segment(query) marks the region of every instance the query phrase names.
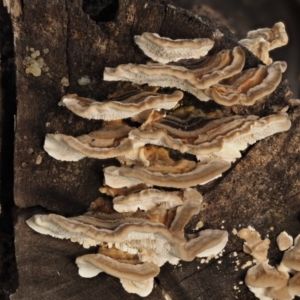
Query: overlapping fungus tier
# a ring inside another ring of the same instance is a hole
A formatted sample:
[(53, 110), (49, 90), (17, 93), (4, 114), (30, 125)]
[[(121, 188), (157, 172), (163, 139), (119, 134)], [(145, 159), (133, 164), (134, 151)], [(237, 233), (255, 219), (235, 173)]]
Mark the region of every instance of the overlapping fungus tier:
[(192, 65), (186, 66), (155, 64), (142, 65), (128, 64), (119, 65), (117, 68), (105, 68), (104, 73), (104, 80), (113, 81), (130, 81), (137, 84), (147, 84), (151, 86), (170, 87), (178, 88), (191, 93), (201, 100), (206, 101), (210, 99), (203, 92), (203, 90), (223, 79), (228, 78), (242, 71), (245, 60), (245, 56), (242, 48), (238, 46), (231, 50), (223, 50), (215, 55), (203, 59)]
[(280, 83), (282, 78), (282, 73), (286, 71), (287, 65), (285, 62), (275, 62), (268, 67), (262, 65), (256, 68), (248, 69), (230, 78), (224, 80), (217, 84), (213, 85), (205, 90), (204, 93), (219, 104), (227, 106), (238, 104), (249, 106), (255, 104), (255, 102), (272, 93)]
[(96, 101), (92, 99), (80, 97), (75, 94), (70, 94), (63, 96), (59, 105), (67, 107), (70, 110), (77, 115), (89, 119), (99, 119), (107, 121), (130, 118), (135, 116), (147, 110), (172, 109), (183, 97), (183, 93), (180, 91), (176, 91), (171, 94), (163, 94), (148, 92), (138, 92), (134, 91), (107, 101)]
[[(228, 240), (228, 231), (213, 229), (202, 230), (189, 235), (185, 234), (184, 229), (192, 217), (200, 212), (202, 196), (196, 189), (197, 185), (204, 184), (222, 175), (247, 146), (263, 138), (289, 129), (291, 124), (287, 114), (282, 111), (262, 118), (255, 116), (236, 116), (213, 118), (185, 113), (186, 119), (176, 116), (176, 108), (183, 97), (181, 90), (166, 94), (142, 91), (134, 91), (103, 101), (97, 101), (72, 94), (64, 96), (59, 104), (81, 117), (105, 120), (104, 125), (96, 131), (76, 137), (59, 134), (46, 134), (44, 150), (57, 160), (77, 161), (85, 157), (103, 159), (116, 157), (122, 166), (111, 166), (104, 168), (104, 185), (99, 190), (111, 196), (115, 212), (108, 212), (96, 201), (92, 203), (90, 211), (80, 216), (69, 218), (54, 214), (33, 216), (26, 222), (32, 229), (40, 233), (82, 244), (85, 248), (100, 246), (97, 252), (78, 257), (75, 261), (82, 277), (93, 277), (103, 271), (118, 278), (126, 291), (145, 297), (153, 290), (153, 278), (158, 275), (161, 266), (165, 263), (177, 264), (179, 260), (191, 261), (196, 257), (214, 256), (223, 250)], [(208, 55), (215, 42), (207, 38), (188, 40), (182, 39), (172, 40), (154, 33), (144, 33), (135, 37), (135, 41), (145, 54), (159, 63), (144, 65), (127, 64), (105, 69), (104, 80), (118, 80), (163, 87), (173, 87), (191, 93), (201, 100), (207, 101), (211, 98), (220, 104), (228, 106), (235, 104), (251, 105), (275, 90), (286, 67), (285, 62), (276, 62), (268, 67), (262, 66), (244, 71), (245, 54), (241, 46), (223, 50), (213, 56)], [(259, 259), (265, 257), (268, 244), (252, 234), (248, 234), (245, 249)], [(257, 32), (258, 36), (265, 35), (270, 50), (279, 39), (279, 44), (286, 40), (281, 24), (268, 31)], [(169, 149), (196, 155), (191, 159), (174, 159), (170, 157)], [(292, 259), (298, 252), (287, 252), (280, 268), (290, 268)], [(138, 127), (129, 126), (122, 119), (129, 119), (139, 123)], [(177, 189), (171, 193), (151, 186)], [(299, 279), (295, 275), (290, 281)], [(163, 65), (170, 62), (178, 63)]]
[[(84, 277), (93, 277), (102, 271), (119, 278), (125, 290), (144, 296), (148, 295), (153, 289), (153, 278), (158, 275), (161, 266), (167, 261), (176, 265), (180, 259), (190, 261), (196, 257), (205, 257), (218, 254), (225, 246), (228, 239), (228, 234), (225, 230), (210, 229), (202, 231), (187, 239), (184, 233), (184, 227), (189, 221), (191, 217), (199, 213), (202, 200), (201, 194), (194, 189), (187, 189), (177, 195), (183, 200), (180, 204), (174, 202), (173, 210), (167, 209), (164, 205), (160, 205), (143, 213), (139, 211), (135, 213), (116, 214), (105, 214), (95, 211), (91, 211), (81, 216), (69, 218), (53, 214), (47, 215), (36, 215), (27, 220), (27, 224), (36, 231), (43, 234), (47, 234), (60, 239), (69, 239), (73, 242), (78, 242), (86, 248), (99, 245), (99, 254), (87, 254), (76, 259), (80, 275)], [(147, 197), (147, 193), (143, 192), (140, 196)]]
[(215, 118), (194, 117), (183, 120), (171, 115), (168, 115), (156, 121), (129, 132), (129, 137), (133, 140), (138, 140), (145, 144), (149, 143), (166, 147), (185, 153), (187, 152), (196, 155), (199, 160), (204, 161), (210, 161), (214, 159), (224, 160), (230, 162), (234, 161), (241, 156), (240, 151), (246, 149), (248, 145), (252, 144), (259, 140), (276, 133), (288, 130), (292, 126), (288, 116), (285, 112), (276, 114), (261, 118), (253, 115), (243, 117), (238, 115), (229, 117)]
[(45, 139), (44, 146), (45, 151), (51, 156), (58, 160), (67, 161), (77, 161), (85, 157), (104, 159), (115, 157), (119, 155), (125, 155), (133, 149), (134, 141), (127, 138), (128, 134), (132, 129), (130, 126), (121, 123), (119, 124), (106, 124), (99, 129), (90, 133), (76, 137), (74, 137), (62, 134), (47, 134)]

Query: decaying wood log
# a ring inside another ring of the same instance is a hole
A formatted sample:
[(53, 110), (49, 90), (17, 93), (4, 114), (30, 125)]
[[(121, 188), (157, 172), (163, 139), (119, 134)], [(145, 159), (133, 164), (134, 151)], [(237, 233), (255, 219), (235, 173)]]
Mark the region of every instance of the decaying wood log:
[[(208, 19), (175, 7), (165, 1), (142, 1), (138, 0), (98, 1), (103, 4), (98, 13), (89, 9), (88, 1), (83, 0), (65, 1), (51, 1), (23, 0), (21, 14), (13, 15), (17, 74), (17, 109), (15, 147), (15, 203), (18, 207), (15, 229), (16, 256), (19, 275), (19, 287), (12, 299), (102, 299), (140, 299), (135, 295), (127, 294), (120, 285), (118, 279), (102, 274), (89, 280), (79, 277), (74, 261), (76, 257), (89, 252), (70, 242), (39, 235), (26, 226), (25, 220), (37, 212), (53, 212), (67, 216), (73, 216), (85, 212), (91, 201), (99, 197), (99, 188), (103, 180), (102, 167), (117, 163), (113, 160), (82, 159), (78, 162), (57, 162), (43, 151), (44, 134), (58, 132), (77, 136), (99, 128), (102, 122), (83, 120), (56, 104), (65, 93), (76, 93), (88, 98), (103, 99), (117, 88), (118, 83), (102, 81), (104, 66), (114, 67), (122, 63), (145, 63), (147, 59), (134, 43), (133, 36), (148, 31), (172, 38), (186, 38), (209, 37), (215, 40), (214, 52), (237, 45), (237, 39), (225, 28), (220, 27)], [(289, 112), (293, 121), (293, 128), (288, 132), (268, 138), (252, 147), (243, 156), (223, 177), (201, 188), (207, 206), (190, 225), (190, 230), (200, 218), (207, 228), (219, 228), (223, 226), (230, 232), (235, 228), (251, 225), (258, 229), (262, 235), (269, 234), (272, 241), (282, 229), (295, 236), (299, 233), (299, 184), (298, 147), (300, 135), (299, 109), (291, 108)], [(255, 299), (245, 285), (239, 285), (246, 272), (242, 269), (235, 270), (237, 257), (241, 265), (251, 258), (242, 253), (242, 241), (232, 235), (223, 257), (202, 265), (199, 260), (189, 263), (182, 263), (178, 266), (165, 265), (157, 278), (154, 290), (146, 299), (164, 299), (165, 291), (173, 299)], [(251, 113), (264, 116), (286, 106), (291, 94), (287, 84), (283, 82), (271, 96), (250, 107), (223, 108), (211, 103), (201, 103), (188, 94), (184, 100), (208, 111), (219, 107), (226, 116), (232, 112), (245, 115)], [(40, 59), (41, 76), (33, 76), (29, 69), (32, 59)], [(246, 68), (256, 66), (260, 61), (246, 50)], [(79, 85), (77, 80), (87, 75), (91, 82), (87, 85)], [(271, 250), (272, 263), (281, 258), (277, 250)], [(68, 77), (69, 85), (63, 87), (61, 80)]]

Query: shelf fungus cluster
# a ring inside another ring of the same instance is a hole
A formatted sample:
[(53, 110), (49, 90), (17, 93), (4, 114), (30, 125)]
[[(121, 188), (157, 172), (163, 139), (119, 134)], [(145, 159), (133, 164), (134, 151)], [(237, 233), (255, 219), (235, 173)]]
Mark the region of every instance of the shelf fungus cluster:
[[(210, 117), (203, 114), (190, 113), (190, 108), (182, 106), (180, 102), (185, 95), (177, 89), (172, 93), (165, 94), (141, 91), (119, 95), (101, 102), (71, 94), (64, 96), (59, 104), (82, 118), (103, 120), (101, 129), (76, 137), (59, 134), (47, 134), (43, 148), (57, 160), (77, 161), (86, 157), (101, 159), (114, 158), (119, 159), (120, 165), (104, 167), (104, 185), (99, 191), (112, 196), (114, 212), (104, 212), (94, 201), (91, 210), (81, 216), (69, 218), (57, 215), (36, 215), (27, 221), (28, 225), (37, 232), (80, 243), (86, 248), (99, 246), (98, 253), (89, 254), (76, 258), (80, 276), (91, 277), (103, 272), (119, 278), (125, 290), (143, 296), (149, 295), (153, 287), (153, 278), (159, 274), (160, 268), (166, 262), (177, 264), (179, 260), (191, 261), (196, 257), (207, 257), (217, 255), (225, 246), (229, 236), (226, 230), (208, 229), (188, 233), (184, 230), (191, 218), (199, 213), (203, 196), (197, 191), (197, 185), (202, 185), (222, 175), (250, 144), (276, 133), (288, 130), (291, 124), (288, 115), (282, 111), (265, 117), (249, 116)], [(153, 86), (177, 88), (193, 94), (201, 100), (213, 99), (217, 103), (227, 106), (235, 104), (251, 105), (275, 90), (286, 67), (285, 62), (275, 62), (271, 65), (244, 70), (245, 55), (241, 46), (230, 49), (226, 49), (212, 56), (206, 56), (215, 43), (211, 39), (173, 40), (149, 32), (135, 37), (135, 41), (147, 56), (158, 62), (145, 65), (126, 64), (104, 70), (104, 80), (122, 80)], [(185, 113), (179, 114), (180, 109)]]
[(281, 22), (279, 22), (274, 24), (273, 28), (264, 28), (248, 32), (246, 39), (240, 40), (239, 43), (248, 49), (262, 61), (267, 65), (270, 65), (273, 61), (269, 56), (269, 51), (282, 46), (286, 45), (288, 42), (288, 36), (285, 29), (285, 25)]
[(256, 265), (248, 269), (245, 280), (245, 283), (258, 299), (265, 300), (292, 300), (296, 296), (300, 296), (300, 234), (294, 239), (285, 232), (283, 232), (278, 236), (277, 241), (278, 246), (281, 251), (285, 251), (280, 264), (276, 267), (271, 266), (268, 262), (267, 256), (270, 240), (268, 239), (262, 240), (259, 233), (251, 228), (244, 228), (237, 233), (239, 237), (245, 240), (244, 247), (244, 252), (253, 256), (256, 261)]
[(100, 246), (97, 254), (87, 254), (77, 258), (76, 263), (79, 269), (79, 274), (83, 277), (94, 277), (102, 271), (119, 278), (125, 290), (131, 293), (136, 293), (142, 296), (147, 296), (153, 289), (153, 278), (159, 274), (160, 266), (167, 262), (177, 264), (180, 259), (190, 261), (197, 257), (216, 256), (225, 246), (228, 239), (228, 234), (225, 230), (209, 229), (191, 234), (185, 234), (184, 228), (193, 216), (199, 213), (202, 200), (201, 194), (195, 189), (188, 188), (181, 191), (169, 193), (154, 189), (144, 190), (126, 197), (115, 197), (113, 201), (115, 209), (125, 214), (106, 214), (100, 213), (95, 210), (78, 217), (68, 218), (56, 214), (44, 215), (36, 215), (27, 221), (28, 225), (37, 232), (50, 235), (57, 238), (66, 239), (82, 244), (86, 248), (93, 246)]
[[(182, 90), (191, 93), (200, 100), (205, 101), (212, 99), (221, 105), (230, 106), (235, 104), (252, 105), (257, 101), (273, 92), (281, 81), (282, 74), (286, 69), (286, 62), (276, 62), (269, 66), (261, 66), (243, 71), (245, 60), (245, 56), (244, 52), (240, 46), (230, 49), (224, 50), (214, 55), (199, 59), (213, 44), (204, 39), (200, 43), (199, 39), (195, 40), (172, 40), (163, 38), (156, 34), (144, 33), (140, 36), (136, 36), (135, 41), (145, 54), (158, 63), (150, 63), (145, 65), (129, 64), (124, 64), (120, 65), (115, 68), (105, 68), (104, 75), (104, 80), (119, 81), (129, 81), (138, 84), (146, 84), (154, 86), (180, 88)], [(287, 44), (287, 37), (283, 23), (277, 23), (272, 30), (268, 29), (262, 29), (255, 31), (256, 33), (249, 33), (248, 40), (253, 41), (257, 38), (265, 38), (270, 46), (268, 50)], [(189, 51), (198, 44), (202, 44), (204, 48), (203, 52), (199, 51), (198, 57), (195, 61), (195, 55)], [(250, 47), (243, 39), (240, 43), (253, 51), (260, 46), (253, 42)], [(166, 64), (174, 61), (180, 61), (175, 64)]]

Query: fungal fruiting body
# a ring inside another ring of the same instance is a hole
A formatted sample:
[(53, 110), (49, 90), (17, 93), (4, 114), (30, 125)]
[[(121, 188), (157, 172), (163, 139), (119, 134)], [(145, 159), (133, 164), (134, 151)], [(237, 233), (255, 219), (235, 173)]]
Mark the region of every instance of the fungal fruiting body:
[(119, 96), (117, 99), (103, 102), (99, 102), (92, 99), (80, 97), (75, 94), (69, 94), (64, 96), (59, 104), (66, 107), (77, 115), (89, 119), (99, 119), (109, 121), (133, 117), (146, 110), (153, 109), (159, 110), (162, 109), (172, 109), (183, 97), (183, 93), (180, 91), (176, 91), (170, 95), (147, 92), (134, 93), (133, 95), (128, 95)]
[(284, 251), (290, 248), (293, 244), (293, 238), (284, 231), (280, 233), (277, 238), (277, 244), (280, 251)]
[(181, 39), (173, 40), (169, 38), (164, 37), (160, 37), (159, 34), (146, 32), (141, 35), (134, 37), (135, 42), (147, 56), (160, 63), (165, 64), (173, 61), (174, 62), (183, 59), (197, 58), (198, 59), (206, 55), (213, 46), (215, 42), (207, 38), (201, 38), (189, 40), (187, 39)]
[(223, 79), (228, 78), (240, 72), (244, 66), (245, 56), (241, 47), (236, 47), (231, 50), (224, 50), (213, 56), (201, 60), (191, 68), (183, 66), (158, 64), (140, 65), (128, 64), (120, 65), (116, 68), (105, 68), (104, 73), (104, 80), (113, 81), (130, 81), (137, 84), (147, 84), (151, 86), (172, 87), (179, 88), (192, 94), (201, 100), (206, 101), (210, 99), (203, 92), (203, 90)]
[[(86, 248), (99, 245), (99, 254), (87, 254), (76, 259), (80, 275), (84, 277), (93, 277), (102, 271), (119, 278), (125, 290), (144, 296), (148, 295), (153, 287), (153, 278), (158, 275), (161, 266), (165, 263), (177, 264), (180, 259), (190, 261), (197, 257), (214, 256), (224, 248), (228, 239), (228, 233), (223, 230), (211, 229), (200, 231), (188, 239), (184, 236), (184, 228), (192, 216), (199, 213), (202, 197), (200, 193), (193, 189), (185, 189), (181, 195), (182, 203), (176, 206), (175, 215), (165, 208), (163, 204), (149, 210), (144, 213), (140, 211), (125, 218), (120, 215), (90, 212), (82, 216), (71, 218), (66, 218), (55, 214), (45, 215), (35, 215), (26, 222), (31, 228), (40, 233), (50, 235), (57, 238), (70, 240), (81, 244)], [(140, 196), (146, 198), (149, 196), (145, 193)]]
[(287, 68), (286, 62), (275, 62), (268, 67), (262, 65), (256, 68), (248, 69), (232, 77), (222, 81), (221, 83), (213, 85), (205, 90), (205, 94), (221, 105), (230, 106), (235, 104), (239, 104), (247, 106), (253, 105), (257, 101), (270, 94), (274, 91), (281, 81), (282, 74)]
[[(288, 130), (291, 124), (288, 115), (282, 112), (263, 117), (247, 116), (208, 117), (203, 113), (199, 115), (184, 107), (180, 107), (185, 117), (180, 116), (175, 108), (184, 96), (180, 90), (169, 94), (161, 94), (143, 91), (133, 91), (101, 102), (71, 94), (64, 96), (60, 103), (77, 115), (89, 119), (104, 119), (101, 129), (75, 137), (59, 134), (47, 134), (44, 149), (57, 160), (77, 161), (85, 157), (102, 159), (117, 158), (122, 166), (109, 166), (104, 169), (104, 186), (99, 190), (113, 197), (114, 211), (108, 213), (97, 208), (97, 200), (93, 203), (91, 211), (81, 216), (69, 218), (54, 214), (34, 216), (26, 222), (31, 228), (40, 233), (82, 244), (85, 248), (99, 246), (98, 252), (81, 256), (75, 260), (82, 277), (94, 277), (102, 271), (119, 278), (125, 290), (144, 297), (150, 293), (153, 287), (153, 278), (158, 275), (161, 266), (165, 263), (177, 264), (179, 260), (191, 261), (196, 257), (214, 256), (225, 248), (228, 238), (227, 230), (208, 229), (190, 234), (185, 233), (185, 227), (193, 216), (199, 214), (202, 197), (195, 187), (206, 183), (222, 175), (248, 146), (265, 137)], [(211, 56), (205, 57), (214, 44), (211, 39), (174, 40), (151, 33), (146, 33), (135, 37), (135, 41), (147, 56), (158, 62), (145, 65), (125, 64), (112, 68), (105, 68), (103, 80), (126, 81), (153, 86), (177, 88), (190, 93), (204, 101), (212, 99), (219, 104), (230, 106), (235, 104), (252, 105), (276, 89), (286, 68), (286, 62), (275, 62), (271, 65), (244, 70), (245, 55), (241, 46), (223, 50)], [(259, 235), (248, 231), (241, 231), (240, 236), (246, 239), (244, 249), (260, 262), (259, 270), (267, 270), (266, 253), (269, 244), (269, 240), (262, 241)], [(280, 267), (284, 272), (291, 267), (290, 262), (294, 254), (292, 247)], [(270, 45), (277, 40), (284, 40), (284, 35), (267, 39)], [(176, 189), (171, 192), (159, 189), (159, 187)], [(180, 154), (195, 155), (186, 159)], [(266, 33), (276, 35), (276, 29)], [(288, 282), (300, 280), (295, 276)], [(175, 150), (176, 158), (171, 155)], [(247, 282), (251, 282), (249, 274)]]
[(238, 236), (246, 241), (244, 244), (244, 252), (253, 256), (256, 260), (256, 265), (248, 269), (245, 279), (246, 284), (256, 297), (262, 300), (292, 300), (296, 296), (300, 296), (300, 234), (294, 240), (294, 245), (290, 244), (291, 237), (284, 232), (279, 235), (279, 239), (277, 239), (279, 247), (283, 244), (287, 244), (290, 248), (284, 254), (281, 263), (276, 267), (271, 266), (268, 262), (267, 255), (270, 242), (270, 239), (261, 240), (260, 235), (256, 230), (245, 228), (238, 232)]
[(85, 157), (104, 159), (115, 157), (121, 155), (125, 155), (135, 147), (137, 143), (127, 138), (126, 137), (132, 128), (129, 126), (121, 124), (107, 124), (100, 128), (99, 130), (77, 137), (68, 136), (63, 134), (47, 134), (45, 139), (44, 146), (45, 151), (51, 156), (58, 160), (67, 161), (77, 161)]
[(204, 161), (210, 161), (217, 159), (232, 162), (241, 156), (240, 151), (245, 150), (247, 146), (252, 144), (259, 140), (276, 133), (285, 131), (289, 129), (291, 125), (288, 115), (285, 113), (280, 113), (261, 118), (254, 116), (236, 116), (210, 119), (202, 117), (196, 117), (191, 119), (183, 120), (170, 115), (167, 116), (138, 129), (134, 129), (129, 132), (129, 138), (135, 141), (137, 140), (145, 144), (152, 144), (167, 147), (185, 153), (187, 152), (196, 155), (199, 160)]
[(218, 177), (230, 167), (230, 163), (220, 160), (215, 160), (207, 163), (198, 163), (192, 171), (180, 174), (164, 174), (160, 172), (151, 172), (141, 168), (117, 167), (111, 166), (104, 169), (105, 184), (114, 188), (129, 187), (142, 183), (145, 183), (150, 186), (156, 186), (180, 188), (184, 188), (204, 184)]
[[(164, 117), (162, 115), (150, 121), (152, 115), (138, 128), (133, 127), (123, 124), (106, 124), (96, 131), (77, 137), (68, 136), (63, 134), (47, 134), (45, 139), (44, 148), (47, 153), (58, 160), (73, 161), (77, 161), (85, 157), (103, 159), (116, 157), (123, 163), (130, 164), (134, 164), (134, 161), (142, 161), (144, 165), (150, 165), (145, 153), (145, 145), (150, 144), (164, 147), (179, 151), (182, 153), (190, 153), (196, 155), (197, 159), (203, 162), (209, 162), (215, 160), (221, 160), (232, 162), (241, 157), (240, 151), (244, 150), (250, 145), (262, 139), (274, 134), (288, 130), (292, 126), (287, 113), (279, 113), (261, 118), (252, 115), (244, 117), (238, 116), (215, 118), (196, 117), (183, 120), (170, 115)], [(154, 149), (152, 155), (157, 156), (160, 150)], [(165, 171), (167, 172), (167, 165), (164, 165)], [(165, 155), (163, 159), (167, 159)]]
[(240, 40), (239, 43), (248, 49), (262, 61), (267, 65), (271, 64), (273, 60), (269, 56), (269, 51), (282, 46), (286, 45), (288, 42), (288, 36), (285, 29), (285, 25), (281, 22), (277, 22), (272, 28), (264, 28), (256, 30), (250, 31), (248, 33), (246, 39)]

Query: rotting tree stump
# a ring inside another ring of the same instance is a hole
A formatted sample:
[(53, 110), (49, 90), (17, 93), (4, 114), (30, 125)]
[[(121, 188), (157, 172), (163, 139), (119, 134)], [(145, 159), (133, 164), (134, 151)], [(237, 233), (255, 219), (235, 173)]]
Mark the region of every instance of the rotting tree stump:
[[(19, 276), (19, 288), (11, 298), (15, 300), (26, 299), (67, 299), (71, 300), (92, 299), (140, 299), (140, 297), (126, 293), (117, 278), (102, 274), (90, 279), (80, 278), (74, 258), (85, 253), (92, 253), (93, 249), (85, 250), (79, 245), (35, 233), (25, 224), (25, 220), (39, 212), (52, 212), (68, 216), (72, 216), (84, 213), (91, 202), (101, 195), (97, 192), (103, 181), (102, 167), (114, 164), (116, 160), (98, 160), (86, 158), (76, 163), (55, 161), (43, 151), (44, 134), (56, 132), (74, 135), (79, 135), (99, 128), (102, 122), (83, 120), (57, 104), (64, 93), (75, 93), (95, 99), (103, 99), (117, 88), (117, 82), (103, 82), (102, 77), (104, 66), (114, 67), (121, 63), (144, 63), (147, 59), (133, 42), (133, 36), (148, 31), (172, 38), (214, 37), (215, 42), (214, 53), (222, 49), (235, 47), (237, 39), (226, 29), (205, 18), (175, 7), (163, 1), (122, 0), (118, 1), (99, 1), (99, 3), (111, 3), (105, 14), (100, 12), (92, 14), (87, 0), (53, 1), (23, 0), (22, 15), (13, 17), (17, 76), (17, 107), (15, 149), (15, 203), (18, 208), (16, 215), (15, 230), (16, 257)], [(198, 217), (193, 219), (190, 229), (200, 218), (207, 228), (218, 228), (222, 226), (230, 232), (235, 228), (252, 225), (264, 236), (268, 233), (272, 241), (270, 252), (271, 263), (278, 263), (282, 256), (274, 242), (277, 235), (284, 229), (295, 237), (299, 232), (299, 214), (300, 168), (298, 162), (300, 131), (299, 109), (290, 108), (289, 113), (293, 122), (292, 130), (268, 138), (250, 147), (224, 176), (198, 189), (203, 193), (205, 205)], [(189, 263), (182, 262), (176, 267), (166, 264), (161, 270), (152, 293), (146, 299), (165, 299), (162, 292), (167, 291), (172, 300), (187, 299), (255, 299), (246, 286), (237, 284), (244, 278), (246, 270), (235, 271), (236, 259), (241, 265), (252, 258), (242, 252), (242, 241), (230, 234), (230, 238), (221, 261), (212, 260), (207, 264), (200, 264), (199, 259)], [(219, 108), (227, 115), (231, 113), (266, 115), (286, 106), (291, 94), (287, 83), (282, 83), (272, 95), (251, 107), (235, 106), (231, 108), (223, 108), (211, 103), (200, 103), (188, 94), (184, 101), (190, 101), (205, 110)], [(30, 54), (30, 47), (39, 50), (49, 69), (42, 72), (38, 78), (26, 73), (22, 60)], [(257, 65), (260, 61), (247, 51), (246, 68)], [(78, 85), (78, 79), (87, 75), (91, 80), (89, 85)], [(60, 80), (64, 77), (69, 78), (69, 87), (63, 87)], [(43, 49), (49, 49), (49, 53), (44, 54)], [(37, 158), (43, 160), (37, 165)], [(235, 251), (239, 256), (233, 257)]]

